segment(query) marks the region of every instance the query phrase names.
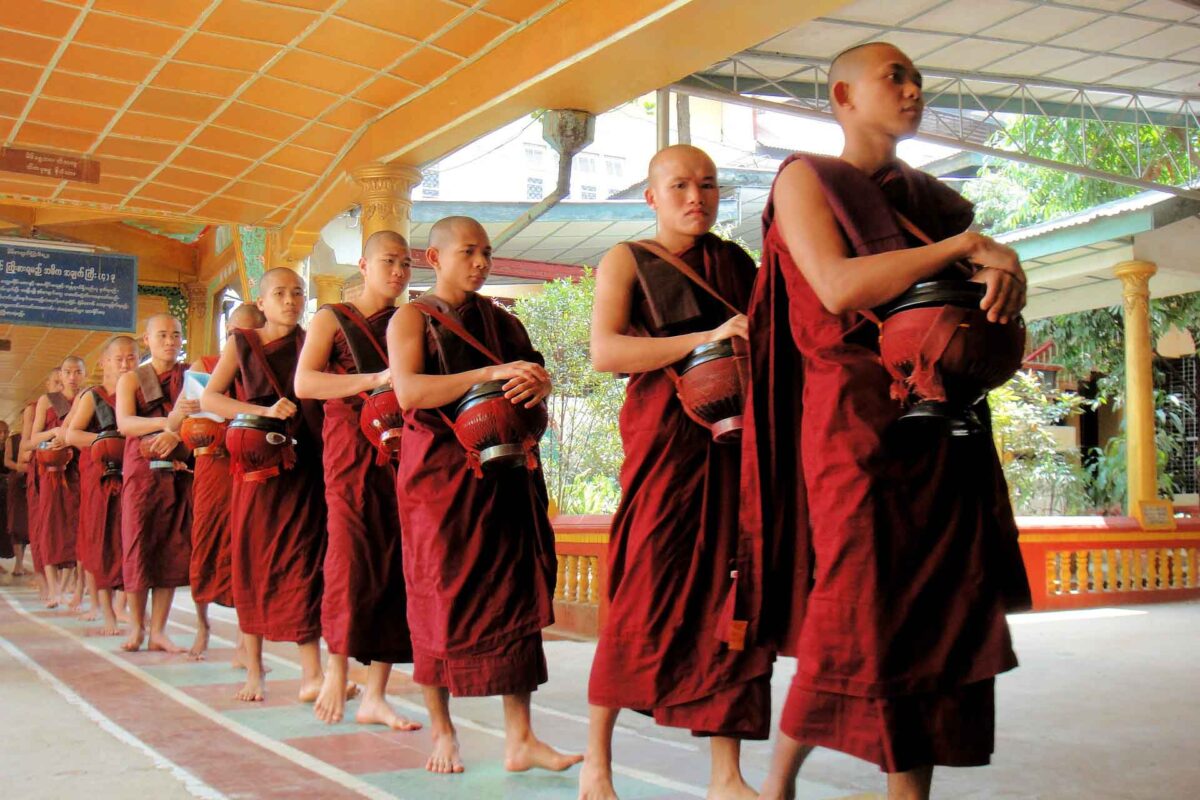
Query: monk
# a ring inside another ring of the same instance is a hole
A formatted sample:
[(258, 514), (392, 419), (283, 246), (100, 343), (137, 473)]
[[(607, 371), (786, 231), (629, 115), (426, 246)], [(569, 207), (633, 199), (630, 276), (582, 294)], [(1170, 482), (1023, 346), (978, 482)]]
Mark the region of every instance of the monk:
[[(179, 361), (183, 343), (182, 326), (176, 317), (162, 312), (148, 318), (142, 340), (152, 359), (117, 379), (117, 427), (126, 438), (123, 471), (121, 522), (123, 553), (122, 578), (130, 610), (131, 630), (121, 648), (130, 652), (139, 650), (145, 641), (149, 649), (174, 653), (184, 652), (169, 639), (165, 629), (176, 588), (188, 585), (190, 546), (192, 476), (187, 464), (188, 453), (181, 445), (179, 430), (184, 418), (200, 410), (199, 401), (180, 398), (187, 364)], [(148, 631), (146, 617), (147, 599), (151, 604)]]
[[(20, 450), (28, 461), (29, 467), (26, 489), (26, 506), (28, 515), (30, 548), (35, 579), (39, 589), (39, 597), (46, 602), (50, 596), (50, 590), (46, 580), (44, 563), (42, 559), (41, 531), (43, 527), (40, 513), (39, 498), (39, 485), (42, 479), (42, 470), (36, 458), (36, 446), (32, 442), (32, 433), (37, 401), (30, 401), (22, 410), (22, 431), (20, 439)], [(62, 384), (59, 369), (56, 367), (48, 372), (44, 385), (46, 394), (61, 392)]]
[[(433, 751), (425, 768), (442, 774), (464, 770), (448, 697), (503, 695), (506, 733), (505, 769), (517, 772), (537, 767), (561, 772), (583, 757), (559, 753), (534, 735), (530, 718), (530, 693), (548, 678), (540, 631), (552, 623), (556, 560), (541, 467), (502, 467), (475, 474), (446, 417), (469, 388), (484, 381), (503, 381), (510, 402), (534, 407), (550, 394), (552, 382), (520, 321), (492, 301), (477, 294), (491, 269), (491, 245), (483, 226), (469, 217), (448, 217), (432, 227), (426, 256), (436, 275), (434, 289), (396, 311), (388, 327), (387, 340), (393, 386), (406, 421), (397, 482), (410, 625), (414, 651), (414, 681), (421, 685), (431, 724)], [(470, 336), (497, 357), (484, 356), (452, 327)]]
[[(69, 449), (69, 461), (62, 467), (42, 466), (37, 513), (41, 527), (40, 534), (41, 556), (50, 594), (46, 606), (53, 609), (61, 602), (66, 591), (73, 586), (73, 576), (66, 573), (76, 563), (76, 541), (79, 523), (79, 453), (65, 442), (65, 424), (73, 403), (82, 387), (86, 371), (83, 359), (70, 355), (59, 367), (62, 391), (50, 392), (40, 397), (35, 408), (30, 440), (34, 448), (48, 442), (49, 447), (56, 450)], [(71, 603), (72, 609), (78, 608), (78, 601)]]
[[(931, 177), (896, 162), (896, 141), (916, 133), (922, 113), (921, 75), (905, 54), (887, 43), (852, 48), (835, 59), (830, 72), (830, 103), (846, 137), (841, 158), (795, 155), (784, 161), (765, 210), (763, 263), (750, 306), (752, 386), (743, 441), (743, 556), (737, 566), (749, 641), (771, 638), (798, 660), (763, 798), (793, 797), (796, 772), (812, 746), (830, 747), (875, 763), (886, 772), (889, 798), (928, 798), (935, 765), (967, 766), (988, 764), (993, 747), (994, 676), (1016, 666), (1004, 611), (1028, 604), (1029, 594), (1004, 481), (989, 432), (959, 438), (900, 418), (904, 408), (890, 397), (891, 379), (882, 365), (873, 310), (926, 279), (979, 281), (986, 289), (980, 306), (992, 323), (1012, 319), (1025, 304), (1024, 275), (1014, 251), (967, 229), (973, 216), (970, 204)], [(975, 410), (987, 421), (985, 402)]]
[[(709, 430), (688, 417), (676, 393), (672, 375), (694, 347), (747, 336), (746, 308), (756, 272), (753, 260), (737, 245), (711, 234), (720, 199), (716, 165), (697, 147), (678, 145), (661, 150), (650, 162), (646, 201), (656, 212), (655, 251), (635, 242), (612, 248), (599, 263), (591, 335), (592, 363), (597, 370), (630, 375), (620, 421), (625, 458), (621, 472), (622, 498), (611, 527), (608, 617), (597, 647), (589, 684), (590, 719), (588, 748), (580, 778), (580, 798), (615, 798), (611, 773), (611, 742), (619, 709), (630, 708), (652, 714), (660, 724), (690, 729), (694, 735), (711, 737), (711, 798), (756, 798), (740, 770), (740, 741), (769, 737), (772, 650), (761, 646), (730, 648), (719, 625), (734, 583), (728, 566), (737, 555), (740, 446), (715, 443)], [(724, 301), (719, 301), (664, 259), (679, 258)]]
[[(230, 505), (232, 481), (228, 451), (222, 445), (202, 448), (193, 451), (194, 458), (192, 543), (189, 579), (197, 620), (197, 633), (188, 654), (192, 660), (203, 660), (210, 637), (208, 606), (213, 603), (232, 608), (234, 604), (232, 590), (232, 557), (230, 551)], [(230, 313), (228, 320), (230, 328), (252, 330), (260, 327), (266, 322), (262, 312), (255, 305), (243, 304)], [(216, 356), (203, 356), (200, 361), (204, 371), (211, 374), (220, 359)], [(234, 666), (245, 666), (240, 659), (243, 644), (240, 632)]]
[(358, 724), (383, 724), (394, 730), (413, 730), (421, 726), (397, 714), (385, 698), (393, 663), (412, 661), (412, 647), (407, 618), (400, 528), (396, 500), (394, 460), (380, 456), (359, 428), (364, 394), (390, 384), (385, 333), (397, 300), (407, 289), (412, 266), (407, 240), (393, 231), (379, 231), (367, 238), (358, 266), (364, 290), (353, 302), (323, 306), (313, 317), (295, 377), (298, 397), (324, 400), (324, 479), (328, 516), (328, 545), (324, 566), (325, 589), (322, 604), (322, 629), (330, 654), (324, 683), (314, 708), (317, 718), (331, 724), (343, 718), (349, 657), (368, 664), (367, 685), (354, 718)]
[[(14, 541), (9, 529), (8, 514), (8, 484), (11, 479), (11, 471), (7, 464), (6, 454), (9, 442), (9, 426), (7, 422), (0, 420), (0, 560), (15, 559)], [(0, 564), (0, 575), (7, 574), (8, 570)]]
[(29, 463), (31, 454), (20, 452), (21, 433), (9, 436), (3, 454), (4, 467), (7, 471), (6, 494), (7, 529), (12, 541), (14, 556), (13, 578), (17, 578), (28, 574), (25, 568), (25, 555), (29, 542), (27, 506), (27, 474), (30, 470)]
[(138, 345), (131, 336), (112, 336), (100, 351), (102, 383), (83, 392), (79, 398), (67, 427), (66, 442), (80, 451), (81, 502), (80, 507), (79, 560), (97, 594), (96, 607), (102, 616), (101, 636), (119, 635), (117, 612), (123, 581), (123, 559), (121, 529), (121, 475), (105, 475), (105, 465), (92, 456), (91, 447), (100, 433), (117, 431), (116, 405), (118, 379), (138, 368)]
[[(236, 697), (248, 703), (266, 699), (262, 654), (263, 640), (295, 642), (299, 647), (302, 672), (299, 698), (303, 703), (316, 700), (324, 679), (320, 661), (321, 566), (325, 548), (325, 512), (320, 437), (322, 417), (319, 404), (299, 402), (292, 387), (299, 354), (305, 335), (299, 324), (305, 305), (304, 282), (295, 271), (285, 268), (268, 269), (260, 283), (257, 304), (267, 320), (260, 329), (234, 329), (201, 398), (204, 410), (229, 419), (246, 414), (288, 421), (287, 436), (294, 441), (294, 449), (286, 444), (281, 466), (257, 469), (235, 461), (231, 505), (232, 594), (246, 648), (247, 681)], [(234, 397), (223, 394), (232, 388)]]

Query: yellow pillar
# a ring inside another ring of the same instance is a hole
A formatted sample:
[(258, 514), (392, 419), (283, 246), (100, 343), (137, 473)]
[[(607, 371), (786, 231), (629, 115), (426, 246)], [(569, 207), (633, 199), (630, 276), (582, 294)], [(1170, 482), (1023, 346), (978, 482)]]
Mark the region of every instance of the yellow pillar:
[(1141, 502), (1155, 500), (1157, 496), (1157, 477), (1150, 321), (1148, 312), (1149, 280), (1158, 270), (1155, 264), (1143, 261), (1129, 261), (1118, 265), (1114, 271), (1123, 284), (1124, 308), (1124, 339), (1126, 364), (1125, 417), (1127, 442), (1128, 508), (1131, 515), (1141, 517)]
[(381, 230), (393, 230), (406, 238), (410, 236), (411, 192), (423, 179), (420, 171), (412, 167), (396, 164), (386, 164), (375, 162), (358, 167), (351, 173), (361, 189), (361, 211), (359, 220), (363, 243), (372, 234)]
[(213, 354), (210, 339), (211, 326), (209, 297), (207, 286), (202, 283), (190, 283), (184, 287), (188, 299), (187, 352), (190, 359)]
[(329, 274), (316, 274), (311, 277), (318, 307), (334, 303), (342, 302), (343, 279), (335, 275)]

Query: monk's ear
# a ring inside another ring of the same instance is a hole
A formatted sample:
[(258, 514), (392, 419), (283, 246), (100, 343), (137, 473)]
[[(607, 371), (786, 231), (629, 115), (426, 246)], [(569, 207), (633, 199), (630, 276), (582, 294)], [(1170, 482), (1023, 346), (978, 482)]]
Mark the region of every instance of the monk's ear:
[(367, 269), (367, 260), (365, 254), (358, 260), (358, 268), (365, 281)]
[(657, 203), (653, 187), (648, 185), (644, 192), (644, 198), (646, 203), (653, 209), (657, 210)]
[(436, 270), (440, 265), (438, 250), (434, 247), (430, 247), (425, 250), (426, 260), (430, 267)]
[(850, 86), (848, 82), (843, 80), (838, 80), (832, 86), (830, 92), (830, 99), (834, 107), (846, 107), (850, 105)]

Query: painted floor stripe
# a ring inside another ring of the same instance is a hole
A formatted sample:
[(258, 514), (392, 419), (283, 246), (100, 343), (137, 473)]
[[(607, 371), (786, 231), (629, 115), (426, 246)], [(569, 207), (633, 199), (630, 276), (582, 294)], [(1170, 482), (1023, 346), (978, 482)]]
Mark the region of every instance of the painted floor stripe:
[(189, 793), (203, 800), (226, 800), (226, 796), (187, 770), (154, 749), (107, 716), (26, 654), (10, 641), (0, 635), (0, 647), (72, 705), (78, 709), (90, 720), (119, 741), (141, 752), (151, 759), (156, 767), (167, 771), (180, 781)]

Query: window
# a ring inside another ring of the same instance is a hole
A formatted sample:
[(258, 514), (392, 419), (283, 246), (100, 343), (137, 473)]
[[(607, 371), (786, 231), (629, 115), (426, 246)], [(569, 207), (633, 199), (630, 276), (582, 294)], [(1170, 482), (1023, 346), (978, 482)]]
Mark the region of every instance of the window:
[(536, 169), (542, 168), (544, 156), (546, 150), (545, 146), (533, 144), (524, 144), (524, 151), (527, 166)]
[(624, 159), (609, 157), (605, 158), (606, 169), (608, 176), (616, 178), (622, 178), (624, 170)]
[(544, 187), (542, 178), (527, 177), (526, 198), (529, 200), (541, 200), (544, 195)]
[(425, 199), (435, 199), (439, 197), (440, 191), (440, 172), (434, 168), (423, 172), (423, 179), (421, 185), (421, 196)]
[(597, 170), (597, 166), (596, 157), (592, 155), (580, 154), (575, 158), (575, 165), (579, 172), (585, 174), (594, 174)]
[(586, 200), (594, 200), (598, 199), (597, 187), (594, 185), (581, 185), (581, 199)]

